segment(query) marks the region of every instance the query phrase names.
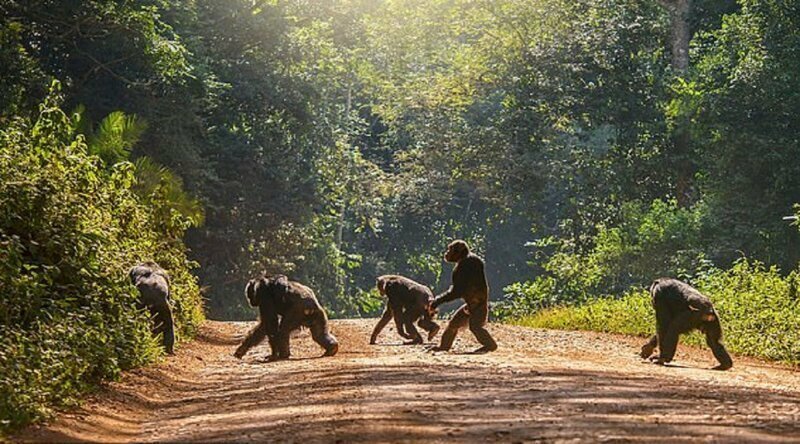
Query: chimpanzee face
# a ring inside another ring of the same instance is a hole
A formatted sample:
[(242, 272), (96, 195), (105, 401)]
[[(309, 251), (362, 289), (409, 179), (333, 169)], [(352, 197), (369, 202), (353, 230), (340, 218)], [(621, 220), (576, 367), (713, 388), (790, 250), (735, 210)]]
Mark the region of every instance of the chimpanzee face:
[(469, 254), (469, 248), (465, 241), (457, 240), (450, 243), (444, 256), (445, 261), (453, 263), (458, 262)]

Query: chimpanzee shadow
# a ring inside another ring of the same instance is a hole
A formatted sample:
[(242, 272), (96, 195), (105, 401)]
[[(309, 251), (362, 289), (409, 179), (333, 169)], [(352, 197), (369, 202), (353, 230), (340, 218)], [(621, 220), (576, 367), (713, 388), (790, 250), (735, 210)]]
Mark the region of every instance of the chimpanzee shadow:
[(706, 367), (691, 366), (673, 363), (667, 363), (659, 365), (652, 362), (645, 360), (640, 361), (644, 364), (665, 367), (665, 368), (684, 369), (704, 370), (717, 372), (718, 371), (724, 371), (719, 369)]
[(250, 363), (259, 364), (272, 364), (280, 362), (297, 362), (313, 360), (329, 357), (329, 356), (320, 355), (317, 356), (291, 357), (287, 359), (282, 359), (272, 360), (269, 356), (265, 356), (258, 358), (253, 359)]

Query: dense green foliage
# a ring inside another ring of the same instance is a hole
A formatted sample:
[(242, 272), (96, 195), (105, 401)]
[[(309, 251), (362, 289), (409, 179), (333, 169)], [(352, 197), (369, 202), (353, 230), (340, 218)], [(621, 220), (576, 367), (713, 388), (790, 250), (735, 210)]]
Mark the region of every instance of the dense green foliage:
[[(693, 0), (685, 16), (690, 34), (688, 69), (673, 60), (673, 22), (663, 0), (164, 0), (8, 0), (0, 4), (0, 127), (44, 151), (79, 144), (92, 165), (93, 186), (125, 190), (138, 203), (147, 244), (164, 252), (166, 264), (186, 274), (185, 242), (211, 316), (222, 320), (254, 317), (241, 294), (245, 281), (257, 272), (285, 273), (312, 286), (333, 317), (376, 314), (381, 302), (373, 291), (375, 275), (398, 272), (442, 289), (449, 276), (440, 256), (449, 239), (465, 238), (485, 259), (497, 315), (519, 317), (553, 306), (579, 305), (599, 297), (620, 297), (662, 275), (694, 279), (713, 270), (728, 270), (742, 256), (791, 273), (800, 258), (799, 231), (784, 220), (800, 197), (800, 70), (800, 14), (794, 2), (767, 0)], [(51, 124), (60, 144), (38, 141), (32, 128), (53, 79), (62, 82), (63, 110), (74, 110), (67, 122)], [(94, 225), (75, 222), (78, 231), (93, 228), (104, 236), (127, 236), (118, 207)], [(101, 202), (67, 199), (63, 210), (96, 219)], [(39, 271), (6, 265), (2, 282), (38, 282)], [(74, 294), (118, 294), (121, 282), (98, 281)], [(117, 268), (146, 253), (132, 240), (113, 261)], [(58, 214), (25, 215), (31, 232), (58, 222)], [(27, 301), (10, 299), (11, 311), (28, 313)], [(189, 275), (183, 274), (187, 297), (196, 298)], [(0, 234), (3, 239), (29, 232), (20, 228)], [(147, 353), (136, 352), (127, 360), (140, 362)], [(81, 188), (57, 184), (57, 192)], [(3, 175), (3, 188), (15, 184)]]
[[(668, 9), (653, 1), (478, 0), (438, 1), (405, 0), (235, 1), (60, 2), (38, 0), (4, 5), (2, 65), (8, 81), (0, 96), (1, 115), (25, 114), (40, 99), (51, 76), (63, 80), (67, 108), (83, 105), (86, 120), (96, 122), (119, 111), (148, 123), (132, 148), (131, 159), (144, 156), (168, 168), (201, 203), (206, 223), (186, 235), (213, 317), (252, 317), (241, 297), (242, 282), (257, 271), (284, 272), (309, 283), (335, 315), (374, 313), (377, 305), (369, 291), (377, 274), (397, 271), (440, 286), (445, 283), (440, 254), (449, 238), (465, 237), (486, 257), (495, 299), (504, 287), (519, 282), (557, 290), (552, 301), (576, 301), (599, 294), (617, 294), (658, 274), (688, 275), (709, 264), (726, 267), (741, 254), (792, 270), (797, 262), (797, 232), (780, 219), (790, 211), (799, 187), (794, 115), (798, 107), (797, 13), (790, 4), (761, 0), (696, 0), (688, 17), (693, 35), (689, 72), (674, 72), (671, 62), (671, 24)], [(676, 219), (656, 227), (640, 226), (640, 216), (658, 220), (660, 211)]]
[[(793, 272), (784, 278), (775, 267), (766, 270), (762, 264), (740, 260), (729, 270), (713, 269), (699, 277), (695, 283), (699, 289), (710, 297), (716, 306), (723, 324), (725, 343), (733, 353), (755, 356), (797, 365), (800, 361), (800, 301), (797, 296), (800, 289), (800, 274)], [(577, 307), (557, 307), (545, 309), (532, 315), (514, 319), (515, 323), (532, 327), (588, 330), (646, 336), (654, 334), (655, 320), (649, 294), (644, 290), (630, 291), (622, 297), (598, 299)], [(696, 345), (705, 345), (705, 339), (699, 334), (689, 335), (687, 342)]]
[(122, 370), (151, 360), (161, 353), (157, 342), (150, 333), (148, 316), (135, 308), (136, 290), (131, 285), (126, 271), (138, 261), (154, 259), (171, 271), (178, 335), (190, 337), (203, 319), (202, 302), (180, 237), (191, 222), (174, 209), (168, 213), (169, 201), (156, 190), (146, 196), (136, 192), (135, 166), (127, 161), (108, 166), (90, 152), (83, 136), (74, 134), (74, 122), (62, 112), (54, 94), (43, 103), (37, 120), (16, 118), (0, 131), (0, 230), (0, 380), (0, 430), (17, 426), (47, 414), (49, 408), (68, 401), (98, 380), (114, 377)]

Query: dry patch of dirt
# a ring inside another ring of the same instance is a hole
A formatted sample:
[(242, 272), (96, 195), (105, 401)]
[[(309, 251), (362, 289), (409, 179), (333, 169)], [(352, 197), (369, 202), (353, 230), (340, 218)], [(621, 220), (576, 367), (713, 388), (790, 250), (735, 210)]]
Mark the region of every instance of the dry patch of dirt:
[(161, 442), (188, 441), (378, 442), (552, 442), (642, 441), (695, 442), (699, 441), (800, 442), (800, 372), (740, 357), (731, 372), (708, 371), (714, 363), (710, 351), (681, 347), (675, 365), (663, 368), (644, 362), (636, 356), (641, 340), (606, 334), (541, 330), (491, 324), (501, 349), (487, 356), (466, 353), (477, 346), (468, 331), (463, 331), (452, 353), (430, 353), (422, 346), (403, 346), (392, 330), (385, 330), (380, 345), (369, 346), (368, 337), (375, 320), (334, 320), (332, 330), (342, 343), (338, 356), (318, 359), (322, 352), (304, 331), (293, 338), (292, 360), (273, 363), (261, 362), (268, 351), (266, 342), (240, 361), (231, 355), (249, 324), (208, 322), (196, 342), (184, 345), (175, 357), (153, 367), (132, 371), (87, 400), (81, 409), (60, 415), (52, 424), (28, 429), (13, 439), (24, 441)]

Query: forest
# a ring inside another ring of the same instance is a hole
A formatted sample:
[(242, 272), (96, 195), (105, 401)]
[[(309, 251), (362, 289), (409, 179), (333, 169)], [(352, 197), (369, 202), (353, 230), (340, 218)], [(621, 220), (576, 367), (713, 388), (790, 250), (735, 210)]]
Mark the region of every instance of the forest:
[(452, 239), (464, 239), (486, 260), (493, 319), (529, 325), (646, 334), (653, 324), (645, 289), (655, 277), (670, 276), (693, 282), (716, 300), (733, 351), (795, 364), (800, 362), (800, 234), (796, 224), (800, 194), (800, 3), (784, 0), (7, 0), (0, 3), (0, 430), (12, 429), (50, 414), (52, 407), (69, 403), (95, 383), (158, 358), (160, 351), (148, 332), (146, 315), (133, 309), (136, 296), (126, 272), (136, 261), (155, 260), (171, 272), (179, 339), (191, 338), (204, 319), (245, 320), (255, 317), (242, 294), (246, 281), (260, 272), (285, 274), (312, 287), (332, 318), (375, 317), (382, 307), (374, 277), (397, 272), (444, 291), (450, 278), (441, 254)]

